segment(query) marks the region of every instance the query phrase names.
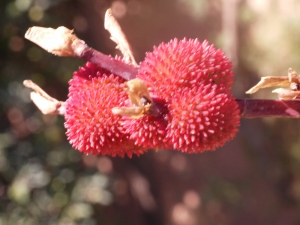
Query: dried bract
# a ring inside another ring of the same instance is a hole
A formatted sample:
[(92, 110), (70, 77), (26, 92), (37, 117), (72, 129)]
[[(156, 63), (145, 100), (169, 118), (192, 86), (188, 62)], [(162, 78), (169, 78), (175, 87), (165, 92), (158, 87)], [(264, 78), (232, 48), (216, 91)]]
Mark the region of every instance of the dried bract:
[(50, 114), (57, 114), (64, 115), (65, 111), (65, 103), (61, 101), (59, 101), (51, 97), (36, 84), (30, 80), (26, 80), (22, 83), (27, 87), (30, 88), (35, 91), (30, 93), (30, 98), (43, 114), (47, 115)]
[(124, 61), (127, 63), (132, 65), (136, 67), (138, 66), (133, 56), (132, 50), (130, 45), (127, 40), (126, 37), (122, 31), (122, 30), (114, 16), (111, 9), (107, 9), (105, 16), (105, 21), (104, 25), (105, 29), (109, 31), (111, 35), (111, 40), (113, 40), (117, 45), (116, 49), (117, 48), (122, 52)]
[(287, 88), (278, 88), (272, 91), (272, 93), (277, 93), (280, 100), (294, 100), (299, 98), (300, 94), (300, 76), (294, 69), (290, 68), (288, 70), (288, 76), (279, 76), (281, 77), (272, 76), (262, 77), (260, 81), (253, 87), (246, 92), (248, 94), (252, 94), (263, 88), (274, 87), (289, 87)]
[(152, 100), (145, 84), (142, 80), (136, 78), (125, 83), (126, 87), (125, 90), (128, 94), (128, 95), (130, 102), (130, 106), (126, 107), (114, 107), (112, 110), (113, 114), (115, 114), (132, 118), (138, 118), (148, 113), (150, 109), (152, 104)]
[(72, 31), (67, 28), (62, 26), (55, 29), (51, 28), (37, 27), (36, 26), (28, 29), (24, 37), (31, 41), (38, 45), (50, 53), (60, 56), (70, 56), (75, 57), (78, 55), (77, 52), (82, 52), (82, 49), (87, 48), (87, 46), (84, 41), (80, 40)]

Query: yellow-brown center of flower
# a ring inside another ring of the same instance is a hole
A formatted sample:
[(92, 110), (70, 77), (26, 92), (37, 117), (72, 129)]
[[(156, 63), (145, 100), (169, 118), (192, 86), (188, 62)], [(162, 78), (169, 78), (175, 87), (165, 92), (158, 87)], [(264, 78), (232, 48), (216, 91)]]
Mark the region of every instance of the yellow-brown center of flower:
[(136, 78), (125, 83), (126, 85), (126, 89), (125, 89), (128, 94), (129, 99), (131, 105), (127, 107), (115, 107), (112, 109), (112, 113), (115, 114), (132, 118), (138, 118), (148, 113), (151, 107), (153, 102), (148, 91), (147, 87), (144, 82), (140, 79)]

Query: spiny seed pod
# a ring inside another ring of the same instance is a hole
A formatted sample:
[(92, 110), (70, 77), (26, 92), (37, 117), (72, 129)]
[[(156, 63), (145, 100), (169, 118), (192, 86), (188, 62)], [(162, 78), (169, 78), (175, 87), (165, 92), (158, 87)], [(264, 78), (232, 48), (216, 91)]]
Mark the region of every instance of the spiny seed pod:
[[(160, 144), (168, 147), (190, 153), (201, 152), (208, 150), (212, 150), (223, 145), (227, 141), (231, 139), (236, 134), (240, 118), (237, 104), (231, 93), (231, 89), (233, 81), (233, 73), (231, 69), (231, 64), (222, 51), (216, 49), (206, 41), (201, 43), (197, 40), (185, 40), (179, 41), (176, 39), (164, 44), (164, 43), (155, 48), (152, 53), (147, 53), (145, 60), (141, 63), (138, 78), (144, 81), (149, 89), (151, 96), (155, 96), (162, 101), (167, 109), (162, 112), (159, 119), (167, 123), (166, 130), (158, 129), (162, 127), (157, 126), (158, 116), (153, 114), (145, 115), (141, 118), (124, 123), (124, 127), (132, 139), (137, 143), (145, 146), (149, 146), (158, 139)], [(148, 127), (152, 127), (153, 133)], [(155, 100), (153, 104), (155, 109)]]
[(174, 97), (172, 102), (169, 106), (169, 121), (166, 138), (167, 142), (173, 145), (173, 148), (190, 153), (202, 152), (208, 150), (213, 150), (225, 144), (228, 140), (232, 139), (235, 135), (240, 122), (240, 118), (238, 106), (235, 100), (231, 94), (222, 93), (214, 83), (209, 85), (192, 88), (184, 92), (177, 92)]
[(127, 155), (130, 157), (134, 154), (139, 155), (143, 153), (146, 149), (135, 146), (133, 141), (129, 139), (128, 135), (124, 133), (123, 129), (120, 123), (121, 116), (112, 114), (111, 109), (116, 106), (124, 106), (127, 100), (127, 94), (124, 90), (123, 79), (112, 74), (107, 76), (104, 70), (91, 63), (87, 64), (74, 73), (74, 77), (69, 82), (70, 85), (68, 98), (66, 102), (65, 126), (67, 130), (66, 133), (69, 141), (75, 149), (88, 154), (102, 154), (114, 156), (122, 156)]
[(230, 93), (233, 82), (232, 64), (231, 63), (220, 49), (216, 50), (214, 46), (205, 41), (202, 43), (197, 39), (184, 39), (180, 41), (174, 39), (167, 43), (163, 43), (153, 49), (154, 51), (146, 54), (145, 60), (141, 64), (141, 68), (137, 77), (145, 81), (151, 92), (169, 101), (175, 93), (180, 89), (187, 88), (187, 89), (199, 86), (201, 84), (215, 84), (219, 86), (217, 87), (225, 92)]

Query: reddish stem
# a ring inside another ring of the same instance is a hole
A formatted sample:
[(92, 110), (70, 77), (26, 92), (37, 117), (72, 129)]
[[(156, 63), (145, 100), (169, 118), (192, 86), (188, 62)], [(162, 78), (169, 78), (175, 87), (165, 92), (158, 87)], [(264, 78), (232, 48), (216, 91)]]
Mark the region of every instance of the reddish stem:
[(89, 48), (86, 48), (81, 52), (79, 57), (87, 61), (89, 61), (101, 67), (102, 68), (106, 69), (112, 73), (121, 77), (125, 79), (126, 80), (130, 80), (136, 78), (138, 71), (139, 70), (135, 67), (119, 60), (115, 59), (100, 52), (92, 48), (87, 47)]
[(272, 117), (279, 117), (300, 118), (300, 101), (294, 100), (271, 100), (249, 99), (236, 99), (237, 102), (241, 111), (241, 117), (246, 118)]
[[(279, 117), (300, 118), (300, 101), (294, 100), (271, 100), (249, 99), (236, 99), (238, 104), (241, 112), (241, 117), (246, 118), (272, 117)], [(138, 68), (132, 66), (103, 54), (94, 49), (90, 48), (85, 48), (81, 53), (80, 57), (87, 61), (89, 61), (98, 65), (125, 79), (126, 80), (130, 80), (135, 78), (138, 72)]]

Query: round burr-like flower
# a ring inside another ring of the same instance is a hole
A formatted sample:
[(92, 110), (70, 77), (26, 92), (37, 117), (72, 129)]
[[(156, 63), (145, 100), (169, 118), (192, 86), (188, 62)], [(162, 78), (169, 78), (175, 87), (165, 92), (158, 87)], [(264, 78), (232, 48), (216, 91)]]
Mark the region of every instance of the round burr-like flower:
[[(238, 106), (234, 98), (231, 93), (231, 89), (233, 82), (233, 73), (231, 69), (232, 65), (221, 50), (216, 50), (213, 45), (209, 45), (206, 40), (202, 43), (197, 40), (180, 40), (174, 39), (168, 43), (164, 43), (155, 48), (152, 53), (147, 53), (145, 60), (142, 63), (138, 74), (138, 78), (144, 81), (149, 89), (150, 93), (165, 102), (167, 109), (162, 115), (167, 122), (166, 130), (159, 134), (165, 134), (165, 137), (160, 137), (166, 146), (171, 146), (171, 148), (191, 153), (214, 149), (221, 146), (236, 134), (240, 119)], [(150, 115), (135, 121), (125, 124), (126, 130), (130, 132), (130, 138), (135, 139), (135, 143), (151, 143), (150, 137), (155, 137), (158, 132), (141, 132), (139, 127), (147, 127), (149, 123), (152, 125), (157, 118)]]
[(145, 81), (151, 92), (168, 100), (180, 89), (186, 88), (188, 89), (199, 86), (201, 84), (216, 84), (222, 91), (229, 93), (233, 83), (233, 78), (232, 65), (231, 63), (220, 49), (216, 50), (214, 46), (205, 41), (201, 43), (198, 39), (184, 39), (180, 41), (174, 39), (167, 43), (163, 43), (153, 49), (154, 51), (146, 54), (145, 60), (141, 64), (141, 68), (137, 77)]
[(124, 133), (123, 129), (120, 123), (121, 116), (112, 114), (112, 108), (116, 106), (124, 106), (128, 98), (127, 94), (124, 90), (124, 80), (112, 74), (106, 75), (104, 70), (91, 63), (87, 64), (74, 73), (74, 77), (70, 81), (69, 94), (66, 103), (65, 126), (67, 130), (66, 133), (69, 141), (75, 149), (88, 154), (102, 154), (114, 156), (122, 156), (127, 155), (130, 157), (134, 154), (140, 155), (146, 150), (142, 148), (135, 146), (133, 141), (129, 139), (128, 135)]
[(169, 106), (169, 114), (170, 118), (167, 130), (166, 140), (173, 145), (173, 148), (185, 152), (191, 153), (202, 152), (208, 150), (213, 150), (223, 145), (235, 136), (238, 127), (240, 123), (240, 118), (238, 106), (232, 95), (228, 93), (224, 93), (218, 89), (218, 85), (209, 85), (192, 88), (184, 92), (179, 91), (174, 97), (172, 102)]

